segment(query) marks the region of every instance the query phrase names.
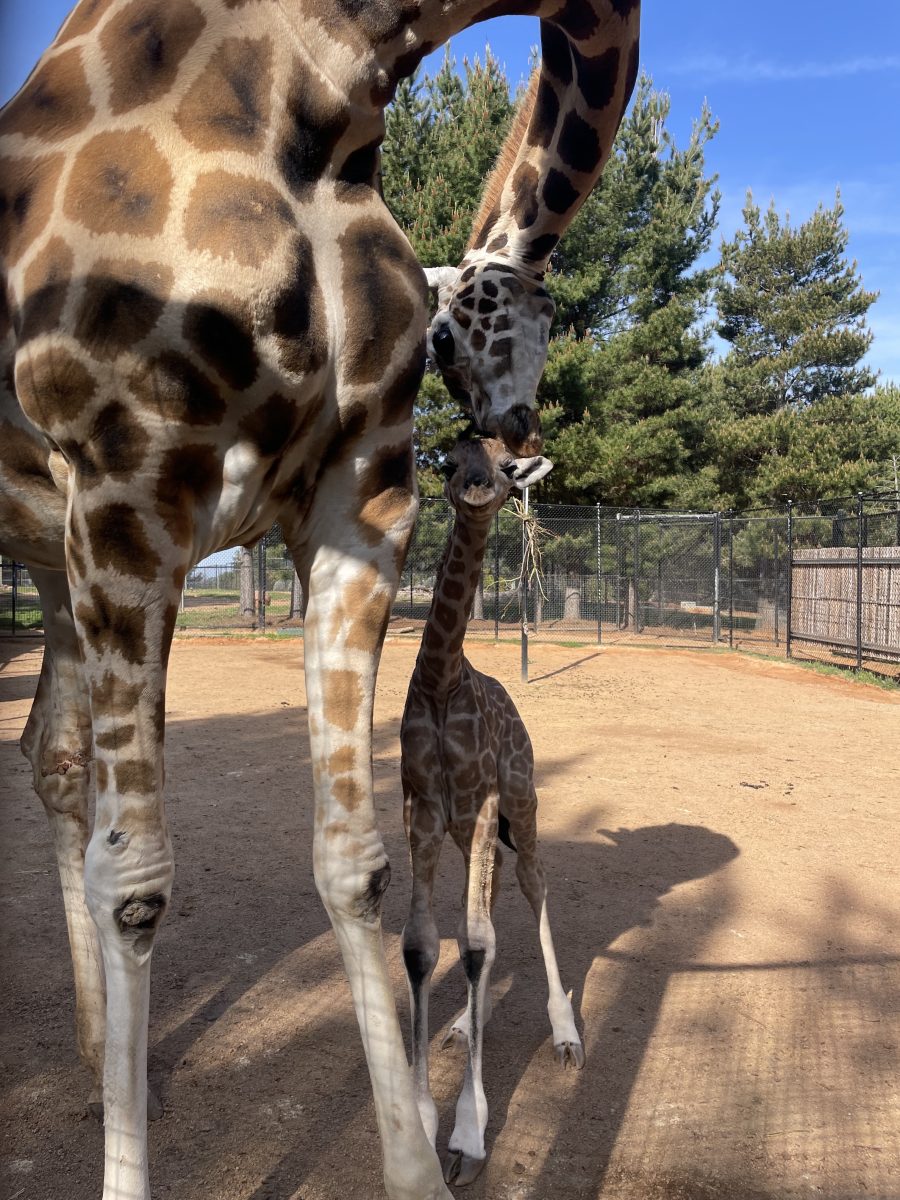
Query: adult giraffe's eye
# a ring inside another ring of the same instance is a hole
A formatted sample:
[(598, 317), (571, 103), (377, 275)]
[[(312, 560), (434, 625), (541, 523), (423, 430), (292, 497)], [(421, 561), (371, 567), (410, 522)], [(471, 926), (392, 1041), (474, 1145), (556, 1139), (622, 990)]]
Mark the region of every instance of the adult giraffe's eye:
[(455, 353), (455, 344), (452, 332), (447, 325), (443, 325), (432, 335), (432, 345), (436, 356), (442, 365), (449, 366), (453, 364)]

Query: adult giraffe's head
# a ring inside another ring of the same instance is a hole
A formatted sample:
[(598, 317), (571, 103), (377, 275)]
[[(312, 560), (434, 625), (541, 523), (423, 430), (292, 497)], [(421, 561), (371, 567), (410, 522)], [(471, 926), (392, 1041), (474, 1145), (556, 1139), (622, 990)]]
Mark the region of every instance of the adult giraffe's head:
[(431, 286), (438, 286), (438, 308), (428, 332), (428, 356), (439, 369), (451, 395), (471, 409), (477, 426), (484, 433), (502, 439), (513, 455), (537, 455), (543, 444), (540, 421), (536, 407), (536, 392), (546, 361), (550, 327), (555, 309), (539, 274), (515, 267), (509, 261), (488, 258), (465, 262), (462, 268), (439, 268), (425, 271)]

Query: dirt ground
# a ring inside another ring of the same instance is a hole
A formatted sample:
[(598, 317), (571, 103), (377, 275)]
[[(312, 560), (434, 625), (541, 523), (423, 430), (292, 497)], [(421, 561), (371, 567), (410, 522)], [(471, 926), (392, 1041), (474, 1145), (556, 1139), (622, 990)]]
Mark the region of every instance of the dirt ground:
[[(844, 1200), (900, 1199), (900, 881), (897, 823), (900, 812), (900, 696), (793, 666), (712, 652), (532, 646), (531, 683), (520, 683), (517, 645), (474, 644), (471, 659), (507, 683), (534, 738), (552, 922), (565, 984), (571, 986), (588, 1056), (584, 1073), (561, 1072), (553, 1058), (538, 940), (507, 855), (498, 921), (494, 1016), (486, 1032), (485, 1079), (490, 1108), (487, 1169), (466, 1194), (475, 1200), (785, 1200), (810, 1196)], [(168, 707), (167, 802), (177, 855), (174, 900), (155, 953), (149, 1069), (167, 1111), (150, 1129), (154, 1196), (191, 1200), (368, 1200), (382, 1195), (374, 1115), (362, 1051), (334, 941), (313, 887), (310, 848), (311, 800), (300, 640), (183, 640), (173, 650)], [(87, 1200), (100, 1194), (103, 1132), (85, 1113), (86, 1080), (75, 1055), (66, 936), (48, 829), (17, 745), (40, 667), (39, 643), (0, 641), (0, 776), (3, 852), (3, 1194), (10, 1200)], [(399, 639), (386, 645), (374, 731), (377, 805), (395, 871), (384, 913), (386, 943), (404, 1023), (406, 998), (398, 940), (410, 891), (399, 796), (399, 721), (416, 647)], [(457, 853), (448, 842), (436, 898), (443, 941), (432, 1005), (433, 1083), (445, 1146), (463, 1070), (462, 1054), (436, 1049), (465, 992), (453, 940), (461, 879)]]

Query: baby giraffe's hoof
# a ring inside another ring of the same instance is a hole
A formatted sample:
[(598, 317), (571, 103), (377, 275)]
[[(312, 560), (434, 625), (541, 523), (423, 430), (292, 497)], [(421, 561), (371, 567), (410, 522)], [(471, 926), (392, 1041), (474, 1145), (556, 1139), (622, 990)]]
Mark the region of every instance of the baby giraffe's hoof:
[(464, 1186), (470, 1184), (477, 1178), (484, 1166), (486, 1159), (473, 1157), (460, 1150), (449, 1149), (444, 1159), (444, 1178), (447, 1183), (457, 1186)]
[(583, 1048), (580, 1042), (565, 1041), (556, 1044), (554, 1048), (557, 1060), (564, 1070), (571, 1066), (578, 1070), (584, 1069), (585, 1063), (585, 1056)]

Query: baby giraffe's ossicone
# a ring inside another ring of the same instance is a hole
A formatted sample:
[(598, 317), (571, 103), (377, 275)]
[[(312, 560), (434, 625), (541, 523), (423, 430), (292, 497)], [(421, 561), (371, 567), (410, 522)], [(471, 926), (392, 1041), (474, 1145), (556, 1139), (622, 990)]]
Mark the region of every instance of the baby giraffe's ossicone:
[(469, 1058), (444, 1165), (445, 1180), (461, 1185), (475, 1180), (486, 1160), (484, 1140), (488, 1111), (482, 1080), (482, 1031), (490, 1013), (489, 979), (496, 949), (492, 915), (499, 879), (498, 834), (517, 852), (516, 876), (537, 920), (549, 987), (548, 1009), (557, 1059), (564, 1066), (583, 1067), (585, 1059), (571, 1004), (561, 984), (547, 913), (545, 878), (537, 847), (533, 749), (525, 726), (504, 686), (473, 668), (461, 651), (492, 518), (514, 489), (532, 485), (547, 474), (553, 465), (544, 457), (515, 458), (499, 439), (460, 440), (445, 463), (446, 493), (456, 515), (435, 586), (433, 601), (410, 686), (401, 729), (404, 812), (414, 874), (411, 907), (402, 939), (410, 990), (413, 1069), (417, 1103), (428, 1136), (434, 1144), (438, 1119), (428, 1080), (428, 1002), (430, 981), (441, 948), (432, 905), (435, 874), (443, 837), (448, 831), (466, 859), (466, 888), (458, 935), (460, 954), (467, 980), (468, 1002), (444, 1041), (465, 1040)]

